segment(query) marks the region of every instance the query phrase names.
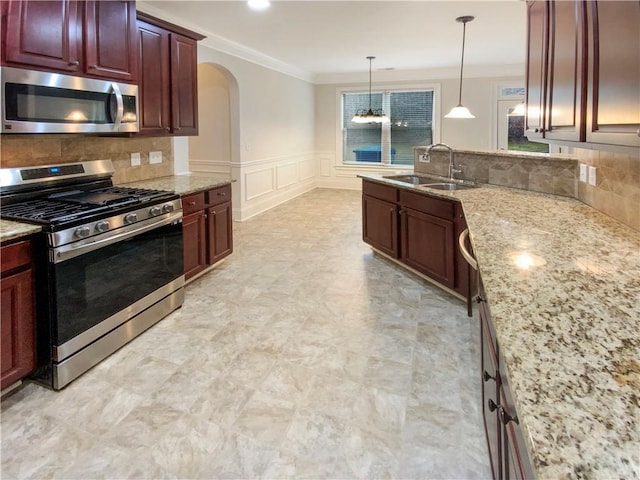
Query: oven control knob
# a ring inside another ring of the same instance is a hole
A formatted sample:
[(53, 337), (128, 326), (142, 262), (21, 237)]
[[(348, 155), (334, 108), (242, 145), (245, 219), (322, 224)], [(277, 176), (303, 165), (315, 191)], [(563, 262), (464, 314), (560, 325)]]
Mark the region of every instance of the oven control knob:
[(170, 213), (174, 211), (174, 205), (172, 204), (166, 204), (162, 206), (162, 211), (165, 213)]
[(162, 211), (161, 207), (157, 206), (154, 206), (150, 208), (149, 213), (152, 216), (156, 216), (161, 214), (162, 212)]
[(84, 238), (90, 235), (90, 228), (86, 226), (82, 226), (84, 227), (78, 227), (74, 232), (74, 236), (80, 238)]
[(99, 221), (95, 226), (96, 231), (101, 232), (106, 232), (109, 228), (109, 223), (106, 221)]
[(129, 213), (124, 216), (124, 223), (127, 224), (131, 224), (136, 222), (137, 220), (137, 214), (135, 213)]

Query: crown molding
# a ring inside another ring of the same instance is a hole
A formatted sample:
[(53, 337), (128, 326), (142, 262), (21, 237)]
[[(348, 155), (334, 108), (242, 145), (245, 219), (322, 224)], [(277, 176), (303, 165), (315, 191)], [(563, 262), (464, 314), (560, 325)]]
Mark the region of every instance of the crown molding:
[(227, 39), (212, 32), (206, 30), (192, 23), (161, 10), (142, 1), (137, 1), (137, 10), (204, 35), (206, 38), (198, 43), (203, 46), (241, 59), (258, 65), (302, 80), (313, 84), (313, 74), (305, 70), (301, 69), (238, 43)]

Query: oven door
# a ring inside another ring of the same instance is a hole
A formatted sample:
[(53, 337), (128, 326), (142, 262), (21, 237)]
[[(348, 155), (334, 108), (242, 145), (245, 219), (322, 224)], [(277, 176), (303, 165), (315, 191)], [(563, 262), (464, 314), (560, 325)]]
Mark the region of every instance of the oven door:
[(99, 236), (81, 241), (75, 245), (59, 247), (50, 251), (49, 304), (53, 363), (61, 362), (120, 326), (184, 286), (183, 266), (182, 211), (164, 215), (159, 222), (158, 217), (123, 228), (119, 233), (105, 237)]

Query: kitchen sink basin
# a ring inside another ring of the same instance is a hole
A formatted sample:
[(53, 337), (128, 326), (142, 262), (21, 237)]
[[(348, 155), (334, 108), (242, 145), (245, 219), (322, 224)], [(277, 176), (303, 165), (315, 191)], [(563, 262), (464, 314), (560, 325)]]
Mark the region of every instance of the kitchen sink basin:
[(429, 183), (423, 184), (423, 186), (439, 190), (459, 190), (476, 188), (480, 187), (478, 185), (474, 185), (454, 183), (443, 182), (441, 183)]
[(408, 174), (406, 175), (400, 175), (384, 176), (384, 178), (401, 182), (413, 185), (421, 185), (435, 182), (434, 180), (415, 175)]

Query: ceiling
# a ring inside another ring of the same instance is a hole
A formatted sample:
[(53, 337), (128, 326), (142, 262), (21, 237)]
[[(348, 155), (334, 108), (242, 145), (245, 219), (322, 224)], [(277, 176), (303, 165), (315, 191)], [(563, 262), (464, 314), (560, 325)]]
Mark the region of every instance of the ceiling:
[(373, 71), (392, 70), (459, 69), (462, 39), (462, 24), (455, 21), (458, 16), (473, 15), (476, 19), (466, 25), (465, 73), (477, 66), (524, 65), (526, 42), (526, 3), (520, 0), (476, 1), (398, 1), (311, 1), (275, 0), (266, 11), (253, 11), (241, 0), (214, 1), (152, 0), (139, 2), (139, 8), (147, 13), (164, 18), (207, 35), (206, 44), (233, 53), (244, 52), (244, 57), (262, 57), (262, 63), (273, 63), (291, 67), (301, 73), (314, 78), (368, 71), (367, 55), (375, 56)]

